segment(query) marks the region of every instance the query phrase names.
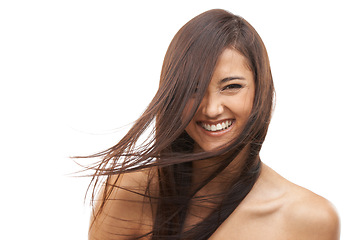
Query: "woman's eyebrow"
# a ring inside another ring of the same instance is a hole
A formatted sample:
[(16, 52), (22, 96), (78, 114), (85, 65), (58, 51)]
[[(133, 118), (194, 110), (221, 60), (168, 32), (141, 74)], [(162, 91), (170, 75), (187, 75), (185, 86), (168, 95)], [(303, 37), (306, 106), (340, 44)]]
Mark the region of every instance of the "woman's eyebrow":
[(234, 76), (230, 77), (227, 77), (219, 81), (219, 84), (222, 84), (232, 80), (237, 80), (235, 79), (240, 80), (246, 80), (244, 77), (240, 76)]

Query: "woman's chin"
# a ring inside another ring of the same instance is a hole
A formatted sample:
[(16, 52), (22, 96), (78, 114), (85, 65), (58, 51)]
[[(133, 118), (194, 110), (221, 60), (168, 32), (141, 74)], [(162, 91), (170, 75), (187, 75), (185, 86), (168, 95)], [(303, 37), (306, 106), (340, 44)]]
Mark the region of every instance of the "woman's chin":
[(195, 152), (199, 152), (202, 151), (207, 152), (211, 152), (219, 150), (223, 147), (223, 144), (215, 143), (210, 143), (208, 144), (202, 144), (198, 145), (197, 143), (197, 145), (194, 149)]

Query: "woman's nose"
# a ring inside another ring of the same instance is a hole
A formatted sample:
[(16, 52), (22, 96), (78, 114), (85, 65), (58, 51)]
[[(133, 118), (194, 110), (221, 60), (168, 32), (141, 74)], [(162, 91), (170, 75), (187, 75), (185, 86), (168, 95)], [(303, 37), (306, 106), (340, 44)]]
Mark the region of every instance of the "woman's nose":
[(215, 119), (220, 116), (223, 112), (224, 111), (224, 107), (220, 97), (216, 96), (216, 94), (207, 94), (204, 98), (202, 104), (202, 114), (211, 119)]

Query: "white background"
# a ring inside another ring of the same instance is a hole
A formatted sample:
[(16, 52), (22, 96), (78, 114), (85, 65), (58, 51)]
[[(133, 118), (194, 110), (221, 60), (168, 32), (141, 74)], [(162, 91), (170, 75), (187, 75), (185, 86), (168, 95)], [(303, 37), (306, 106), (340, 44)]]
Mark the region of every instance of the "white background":
[(277, 103), (269, 133), (261, 154), (263, 161), (290, 180), (331, 200), (338, 210), (342, 221), (342, 239), (360, 239), (359, 226), (360, 204), (359, 149), (360, 57), (359, 16), (356, 1), (197, 1), (86, 1), (22, 1), (0, 1), (0, 111), (1, 195), (0, 216), (2, 220), (0, 238), (5, 239), (87, 239), (89, 209), (83, 201), (89, 178), (73, 178), (67, 175), (82, 169), (70, 160), (69, 156), (91, 154), (109, 147), (118, 141), (127, 127), (122, 127), (136, 119), (145, 108), (156, 91), (163, 57), (172, 38), (181, 26), (201, 12), (214, 8), (222, 8), (244, 17), (255, 27), (264, 41), (269, 53), (277, 95)]

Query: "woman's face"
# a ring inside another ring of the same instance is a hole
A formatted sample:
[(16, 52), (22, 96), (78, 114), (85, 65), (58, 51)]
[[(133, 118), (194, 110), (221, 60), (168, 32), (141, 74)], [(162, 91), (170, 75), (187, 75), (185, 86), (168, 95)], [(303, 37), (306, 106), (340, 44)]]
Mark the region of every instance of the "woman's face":
[[(255, 92), (255, 85), (252, 71), (247, 67), (246, 58), (233, 48), (226, 48), (220, 56), (210, 83), (203, 99), (193, 118), (188, 125), (185, 130), (195, 142), (195, 151), (201, 149), (205, 151), (210, 151), (222, 146), (238, 136), (243, 129), (250, 115), (252, 108)], [(191, 108), (192, 101), (189, 101), (187, 108)]]

